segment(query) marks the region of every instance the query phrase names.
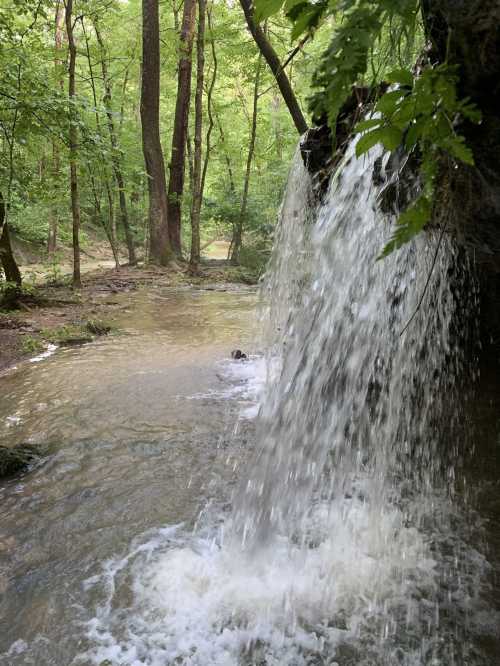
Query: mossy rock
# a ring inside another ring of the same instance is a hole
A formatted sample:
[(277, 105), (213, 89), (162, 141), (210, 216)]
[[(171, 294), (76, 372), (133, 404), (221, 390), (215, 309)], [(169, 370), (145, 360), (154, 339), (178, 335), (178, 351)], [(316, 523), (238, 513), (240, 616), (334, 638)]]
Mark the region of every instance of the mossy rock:
[(104, 321), (97, 319), (92, 319), (87, 321), (85, 327), (88, 332), (93, 335), (99, 336), (108, 335), (112, 331), (112, 327)]
[(30, 464), (40, 456), (40, 450), (34, 446), (26, 444), (22, 444), (14, 447), (7, 447), (0, 445), (0, 478), (6, 478), (22, 472), (26, 470)]

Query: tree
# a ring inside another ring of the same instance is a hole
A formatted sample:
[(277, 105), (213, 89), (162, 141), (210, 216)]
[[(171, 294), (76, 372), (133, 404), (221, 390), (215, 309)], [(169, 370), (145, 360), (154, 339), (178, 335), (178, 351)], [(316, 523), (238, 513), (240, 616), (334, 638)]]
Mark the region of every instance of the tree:
[(231, 252), (230, 259), (232, 264), (237, 265), (240, 263), (240, 255), (242, 244), (244, 223), (247, 211), (250, 180), (252, 162), (254, 157), (257, 129), (259, 90), (262, 60), (262, 54), (259, 52), (255, 77), (254, 88), (252, 117), (251, 122), (249, 146), (248, 150), (241, 205), (239, 216), (235, 225), (231, 245)]
[(160, 137), (159, 110), (160, 71), (159, 9), (158, 0), (142, 0), (143, 32), (142, 82), (141, 91), (141, 113), (143, 150), (148, 178), (149, 204), (148, 222), (149, 226), (149, 262), (165, 266), (172, 261), (172, 251), (167, 220), (167, 197), (164, 161)]
[[(90, 157), (87, 161), (87, 169), (89, 176), (91, 189), (94, 201), (95, 214), (106, 234), (112, 251), (115, 262), (115, 267), (118, 271), (120, 265), (119, 252), (114, 211), (114, 201), (110, 182), (107, 171), (107, 162), (105, 150), (103, 148), (100, 152), (101, 164), (101, 174), (100, 178), (96, 177), (95, 170)], [(88, 35), (85, 26), (85, 22), (82, 17), (82, 27), (85, 41), (87, 58), (92, 96), (95, 112), (95, 120), (97, 136), (101, 145), (103, 144), (103, 134), (101, 128), (100, 113), (98, 107), (98, 98), (93, 66)], [(102, 212), (101, 201), (101, 191), (98, 183), (98, 179), (103, 183), (108, 199), (108, 223), (106, 223)]]
[(124, 229), (126, 240), (130, 265), (134, 265), (137, 261), (136, 258), (133, 235), (130, 227), (126, 199), (126, 193), (117, 136), (114, 122), (112, 106), (112, 89), (106, 61), (106, 49), (99, 28), (97, 19), (94, 19), (94, 28), (100, 50), (101, 62), (101, 67), (104, 89), (104, 100), (112, 154), (112, 164), (115, 178), (118, 189), (122, 225)]
[(69, 136), (70, 164), (70, 183), (73, 226), (73, 287), (77, 289), (81, 287), (80, 254), (79, 238), (80, 224), (80, 205), (78, 183), (78, 128), (77, 121), (76, 76), (75, 72), (76, 66), (77, 51), (74, 37), (73, 10), (73, 0), (65, 0), (66, 15), (65, 16), (69, 50), (69, 115), (70, 119)]
[(6, 216), (6, 208), (4, 199), (2, 194), (0, 191), (0, 258), (7, 281), (20, 286), (22, 282), (22, 278), (13, 254), (10, 240), (10, 236)]
[(192, 54), (196, 8), (196, 0), (185, 0), (180, 38), (178, 69), (178, 81), (174, 125), (172, 139), (172, 148), (170, 160), (170, 174), (168, 192), (168, 221), (170, 238), (173, 250), (178, 257), (182, 258), (181, 227), (181, 204), (184, 187), (185, 157), (191, 90)]
[(195, 104), (195, 124), (192, 184), (191, 228), (192, 232), (191, 239), (190, 264), (191, 270), (196, 271), (200, 260), (200, 217), (202, 198), (202, 137), (203, 103), (204, 70), (205, 64), (205, 34), (206, 12), (206, 0), (198, 0), (197, 60), (197, 70)]
[[(55, 54), (54, 61), (55, 79), (61, 91), (64, 91), (63, 66), (64, 66), (61, 54), (63, 50), (64, 32), (65, 16), (63, 4), (61, 0), (57, 0), (55, 11), (54, 30), (54, 40)], [(47, 240), (47, 251), (49, 256), (53, 255), (57, 247), (57, 236), (59, 212), (57, 203), (52, 206), (49, 222), (49, 226)], [(55, 186), (57, 186), (60, 176), (60, 155), (59, 140), (56, 138), (52, 138), (52, 157), (53, 163), (52, 172)]]
[(261, 26), (256, 22), (253, 9), (252, 0), (240, 0), (240, 4), (244, 12), (248, 28), (259, 49), (269, 66), (275, 78), (294, 123), (299, 134), (303, 134), (307, 131), (308, 126), (289, 81), (284, 68), (281, 64), (280, 60)]

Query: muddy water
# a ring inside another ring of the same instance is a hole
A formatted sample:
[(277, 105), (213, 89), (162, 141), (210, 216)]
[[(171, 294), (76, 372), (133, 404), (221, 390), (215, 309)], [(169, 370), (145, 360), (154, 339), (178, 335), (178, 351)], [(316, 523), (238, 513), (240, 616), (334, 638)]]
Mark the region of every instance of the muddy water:
[(49, 448), (47, 461), (21, 478), (0, 485), (0, 664), (68, 665), (87, 647), (82, 619), (92, 600), (86, 596), (84, 581), (99, 573), (106, 559), (125, 553), (136, 536), (163, 525), (184, 523), (192, 526), (201, 507), (210, 501), (224, 503), (234, 475), (233, 455), (242, 458), (252, 429), (238, 414), (252, 403), (244, 364), (230, 361), (230, 351), (237, 347), (253, 352), (256, 295), (251, 292), (187, 292), (138, 295), (117, 322), (126, 332), (77, 349), (64, 349), (37, 363), (28, 364), (3, 379), (0, 412), (0, 438), (9, 443), (36, 442)]

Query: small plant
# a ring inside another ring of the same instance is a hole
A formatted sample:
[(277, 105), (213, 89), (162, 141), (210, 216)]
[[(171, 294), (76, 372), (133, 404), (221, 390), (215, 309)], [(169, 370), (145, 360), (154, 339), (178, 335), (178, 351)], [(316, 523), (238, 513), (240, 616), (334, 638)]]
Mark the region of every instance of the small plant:
[(54, 329), (43, 329), (41, 333), (44, 339), (54, 344), (65, 346), (76, 345), (91, 342), (93, 338), (83, 325), (64, 325)]
[(50, 254), (45, 264), (47, 271), (47, 276), (49, 284), (57, 285), (62, 283), (64, 276), (60, 266), (61, 260), (61, 252), (55, 252)]
[(39, 338), (28, 335), (23, 337), (20, 348), (23, 354), (32, 354), (41, 352), (44, 348), (43, 342)]

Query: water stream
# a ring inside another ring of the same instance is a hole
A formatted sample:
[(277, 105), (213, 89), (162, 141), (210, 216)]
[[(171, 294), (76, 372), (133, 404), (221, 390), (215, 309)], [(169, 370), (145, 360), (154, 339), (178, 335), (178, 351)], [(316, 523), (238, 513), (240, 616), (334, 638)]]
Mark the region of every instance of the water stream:
[[(377, 154), (355, 161), (352, 146), (340, 175), (317, 210), (309, 179), (298, 160), (293, 166), (283, 206), (277, 248), (265, 286), (264, 341), (255, 332), (256, 295), (248, 292), (160, 292), (150, 295), (122, 322), (129, 333), (77, 350), (66, 350), (3, 379), (2, 435), (12, 442), (30, 440), (50, 445), (49, 461), (0, 489), (0, 589), (2, 593), (0, 653), (1, 664), (151, 666), (321, 666), (479, 666), (500, 663), (499, 428), (495, 377), (483, 376), (476, 398), (471, 390), (476, 371), (463, 351), (464, 332), (455, 325), (465, 311), (475, 309), (474, 281), (449, 241), (439, 249), (424, 308), (417, 307), (436, 254), (437, 237), (430, 234), (380, 263), (376, 260), (390, 229), (377, 212), (371, 174)], [(247, 362), (228, 361), (229, 351), (238, 346), (253, 353)]]

